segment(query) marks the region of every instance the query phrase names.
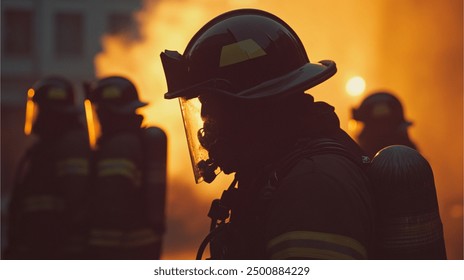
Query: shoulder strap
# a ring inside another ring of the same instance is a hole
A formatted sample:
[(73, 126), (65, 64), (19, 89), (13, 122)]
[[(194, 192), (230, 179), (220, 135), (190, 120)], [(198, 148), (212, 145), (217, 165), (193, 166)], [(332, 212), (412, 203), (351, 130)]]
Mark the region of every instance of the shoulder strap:
[(334, 154), (342, 156), (350, 160), (359, 166), (364, 170), (366, 166), (370, 163), (370, 159), (366, 156), (359, 156), (348, 150), (345, 146), (334, 140), (329, 138), (320, 138), (316, 139), (303, 139), (299, 141), (295, 150), (284, 158), (277, 166), (275, 169), (274, 179), (278, 180), (285, 176), (301, 159), (308, 158), (318, 155), (330, 154)]
[(334, 140), (329, 138), (319, 138), (310, 140), (308, 139), (301, 140), (297, 145), (297, 149), (295, 150), (283, 159), (276, 169), (276, 175), (278, 179), (284, 176), (301, 160), (305, 158), (309, 158), (318, 155), (334, 154), (342, 156), (350, 160), (356, 164), (364, 169), (365, 165), (371, 161), (367, 156), (359, 156), (352, 152), (348, 150), (345, 146)]

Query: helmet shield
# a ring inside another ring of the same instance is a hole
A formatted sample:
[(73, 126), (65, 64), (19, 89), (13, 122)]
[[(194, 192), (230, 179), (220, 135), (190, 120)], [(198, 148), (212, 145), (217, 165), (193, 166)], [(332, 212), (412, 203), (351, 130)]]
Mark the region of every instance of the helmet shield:
[(32, 127), (34, 122), (37, 117), (38, 109), (36, 105), (33, 100), (33, 99), (35, 92), (33, 88), (29, 89), (27, 93), (26, 110), (25, 117), (24, 132), (26, 136), (29, 136), (32, 132)]
[(179, 101), (182, 114), (185, 131), (188, 144), (191, 162), (196, 183), (199, 183), (203, 181), (210, 183), (219, 172), (219, 168), (215, 165), (209, 157), (208, 151), (205, 148), (200, 142), (200, 138), (204, 137), (204, 123), (201, 114), (201, 104), (198, 98), (187, 99), (185, 98), (179, 98)]
[(98, 138), (101, 133), (100, 125), (96, 111), (95, 107), (89, 99), (86, 99), (84, 102), (85, 115), (87, 128), (90, 147), (95, 148), (96, 144), (96, 139)]

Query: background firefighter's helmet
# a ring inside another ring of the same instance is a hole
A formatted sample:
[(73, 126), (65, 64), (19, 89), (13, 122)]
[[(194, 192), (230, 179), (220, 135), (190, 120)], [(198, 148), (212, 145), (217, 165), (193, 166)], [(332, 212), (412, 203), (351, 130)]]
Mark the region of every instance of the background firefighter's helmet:
[(47, 77), (36, 82), (32, 87), (33, 93), (28, 95), (32, 98), (32, 101), (36, 104), (43, 110), (49, 110), (58, 112), (63, 113), (74, 113), (78, 111), (75, 105), (75, 93), (71, 82), (66, 79), (61, 77), (54, 76), (52, 77)]
[(248, 9), (241, 9), (228, 12), (216, 17), (199, 30), (193, 37), (182, 55), (175, 51), (164, 51), (161, 56), (168, 86), (168, 91), (164, 97), (168, 99), (182, 97), (187, 99), (196, 97), (200, 94), (211, 92), (241, 99), (251, 99), (277, 96), (285, 93), (302, 92), (326, 80), (336, 73), (335, 62), (327, 60), (322, 61), (318, 64), (310, 63), (303, 45), (295, 32), (283, 21), (274, 15), (260, 10)]
[(368, 125), (375, 125), (380, 123), (384, 124), (386, 123), (394, 125), (411, 125), (412, 123), (405, 120), (404, 116), (403, 107), (401, 103), (397, 97), (391, 93), (383, 91), (379, 91), (372, 94), (365, 98), (362, 102), (358, 109), (354, 108), (352, 110), (353, 119), (360, 121)]
[(117, 114), (131, 114), (138, 108), (142, 107), (148, 104), (139, 100), (138, 94), (137, 90), (132, 82), (126, 78), (119, 76), (109, 76), (98, 81), (87, 90), (87, 97), (92, 103), (97, 105), (101, 109), (107, 110)]
[(27, 98), (25, 118), (24, 131), (25, 135), (30, 135), (34, 129), (36, 133), (38, 128), (43, 131), (43, 127), (51, 127), (57, 124), (57, 119), (61, 119), (60, 116), (77, 116), (80, 111), (75, 102), (75, 93), (72, 85), (70, 81), (64, 78), (56, 76), (50, 76), (37, 81), (27, 92)]

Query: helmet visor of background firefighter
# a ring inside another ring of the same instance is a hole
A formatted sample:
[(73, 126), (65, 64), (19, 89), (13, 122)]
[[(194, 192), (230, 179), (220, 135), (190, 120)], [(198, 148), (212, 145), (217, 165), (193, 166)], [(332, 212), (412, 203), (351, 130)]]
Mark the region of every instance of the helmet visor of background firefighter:
[(38, 113), (38, 106), (34, 103), (33, 98), (35, 94), (35, 93), (34, 89), (30, 88), (27, 92), (27, 96), (26, 107), (25, 117), (24, 132), (27, 137), (31, 134), (32, 130), (33, 123), (34, 123)]
[(98, 119), (98, 116), (96, 112), (96, 105), (92, 103), (89, 99), (85, 99), (84, 104), (86, 121), (88, 133), (89, 143), (92, 148), (95, 148), (96, 144), (96, 140), (97, 140), (101, 133), (100, 123)]
[(65, 88), (52, 86), (47, 87), (43, 86), (36, 90), (33, 88), (28, 89), (27, 93), (27, 97), (25, 115), (24, 132), (27, 137), (32, 133), (32, 131), (41, 110), (43, 114), (52, 114), (53, 117), (59, 117), (54, 114), (76, 114), (80, 112), (78, 108), (74, 106), (74, 98), (72, 93)]
[(203, 134), (204, 122), (201, 115), (201, 101), (197, 98), (188, 99), (184, 98), (179, 98), (180, 106), (182, 114), (185, 131), (189, 149), (190, 157), (194, 174), (195, 180), (197, 184), (203, 181), (210, 183), (220, 171), (211, 160), (209, 157), (208, 151), (201, 145), (199, 136)]

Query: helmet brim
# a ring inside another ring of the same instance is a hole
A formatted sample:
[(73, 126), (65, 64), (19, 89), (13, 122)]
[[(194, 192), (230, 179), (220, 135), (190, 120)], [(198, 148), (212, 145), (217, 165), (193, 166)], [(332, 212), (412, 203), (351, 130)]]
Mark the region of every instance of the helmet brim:
[(213, 86), (216, 82), (214, 79), (172, 92), (168, 92), (164, 95), (165, 99), (171, 99), (181, 97), (189, 99), (192, 98), (197, 97), (199, 93), (216, 92), (230, 98), (246, 100), (268, 98), (275, 96), (279, 96), (307, 90), (323, 82), (333, 76), (337, 71), (335, 62), (330, 60), (324, 60), (317, 63), (307, 63), (299, 68), (287, 74), (267, 81), (250, 88), (237, 93), (230, 92), (220, 89), (218, 89)]
[(149, 104), (148, 103), (137, 100), (135, 100), (123, 106), (117, 105), (106, 105), (107, 108), (112, 111), (116, 113), (123, 114), (130, 114), (134, 112), (137, 109), (145, 106)]

